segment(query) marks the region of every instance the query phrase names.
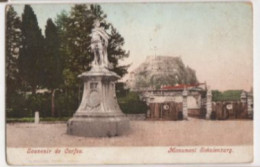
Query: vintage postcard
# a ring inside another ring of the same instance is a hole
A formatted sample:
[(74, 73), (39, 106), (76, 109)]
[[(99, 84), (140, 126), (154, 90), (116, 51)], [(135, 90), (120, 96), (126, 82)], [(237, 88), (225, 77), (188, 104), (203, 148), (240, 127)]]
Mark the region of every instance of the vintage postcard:
[(7, 4), (5, 12), (6, 22), (5, 26), (6, 116), (6, 157), (8, 165), (105, 164), (155, 164), (194, 163), (253, 163), (253, 117), (254, 113), (253, 78), (253, 5), (249, 2), (233, 2), (182, 2), (132, 3), (91, 3)]

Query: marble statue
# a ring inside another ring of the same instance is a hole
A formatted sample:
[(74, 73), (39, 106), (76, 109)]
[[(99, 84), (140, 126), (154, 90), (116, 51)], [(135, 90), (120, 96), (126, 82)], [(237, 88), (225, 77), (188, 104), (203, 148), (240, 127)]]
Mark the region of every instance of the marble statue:
[(106, 32), (104, 28), (102, 27), (100, 27), (100, 23), (97, 19), (94, 23), (94, 28), (92, 29), (91, 38), (91, 50), (94, 54), (94, 60), (92, 65), (93, 67), (97, 66), (106, 67), (107, 69), (108, 65), (108, 60), (107, 51), (109, 36)]

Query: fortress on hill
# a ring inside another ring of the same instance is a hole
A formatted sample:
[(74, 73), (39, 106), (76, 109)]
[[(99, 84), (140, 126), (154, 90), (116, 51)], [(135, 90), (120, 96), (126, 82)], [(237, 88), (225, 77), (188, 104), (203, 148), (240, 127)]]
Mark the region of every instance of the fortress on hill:
[(187, 119), (190, 117), (212, 119), (248, 118), (252, 116), (253, 111), (252, 94), (242, 91), (238, 98), (224, 101), (212, 101), (212, 92), (206, 84), (207, 83), (199, 83), (196, 74), (195, 70), (185, 65), (180, 57), (162, 56), (148, 56), (144, 62), (139, 65), (136, 69), (130, 72), (127, 80), (126, 81), (126, 86), (132, 91), (138, 92), (141, 98), (149, 107), (146, 117), (152, 119), (161, 119), (172, 120)]
[(171, 86), (179, 84), (196, 84), (198, 81), (196, 76), (196, 72), (191, 68), (187, 66), (185, 66), (180, 57), (162, 56), (148, 56), (145, 61), (129, 74), (128, 80), (126, 82), (127, 86), (132, 90), (147, 89), (157, 89), (163, 86), (167, 86), (171, 85)]

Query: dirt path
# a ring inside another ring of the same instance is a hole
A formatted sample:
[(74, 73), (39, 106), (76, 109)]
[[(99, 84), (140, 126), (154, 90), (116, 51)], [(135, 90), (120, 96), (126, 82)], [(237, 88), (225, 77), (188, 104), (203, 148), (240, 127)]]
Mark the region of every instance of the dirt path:
[(253, 141), (253, 121), (247, 120), (214, 121), (192, 119), (188, 121), (131, 121), (131, 131), (123, 136), (108, 138), (90, 138), (70, 136), (66, 134), (66, 123), (62, 123), (48, 124), (44, 123), (36, 125), (31, 123), (13, 123), (7, 124), (7, 147), (45, 147), (68, 146), (170, 146), (211, 145), (252, 145)]

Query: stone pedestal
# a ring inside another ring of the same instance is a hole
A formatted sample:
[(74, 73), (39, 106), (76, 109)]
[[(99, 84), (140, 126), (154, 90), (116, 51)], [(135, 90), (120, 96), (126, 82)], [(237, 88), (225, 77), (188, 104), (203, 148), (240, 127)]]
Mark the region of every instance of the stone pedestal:
[(183, 94), (183, 118), (184, 120), (188, 120), (188, 108), (187, 99), (188, 93), (187, 89), (184, 89), (183, 92), (182, 96)]
[(67, 126), (67, 133), (71, 135), (83, 136), (96, 137), (108, 137), (120, 135), (127, 131), (129, 128), (129, 121), (125, 115), (121, 111), (117, 102), (115, 91), (115, 82), (119, 77), (119, 76), (103, 67), (96, 66), (88, 72), (82, 73), (79, 77), (83, 79), (84, 83), (84, 89), (81, 103), (79, 107), (73, 117), (68, 121)]
[(209, 90), (207, 91), (206, 104), (206, 119), (211, 119), (212, 107), (212, 94), (211, 90)]

